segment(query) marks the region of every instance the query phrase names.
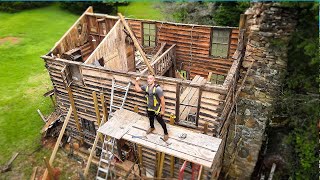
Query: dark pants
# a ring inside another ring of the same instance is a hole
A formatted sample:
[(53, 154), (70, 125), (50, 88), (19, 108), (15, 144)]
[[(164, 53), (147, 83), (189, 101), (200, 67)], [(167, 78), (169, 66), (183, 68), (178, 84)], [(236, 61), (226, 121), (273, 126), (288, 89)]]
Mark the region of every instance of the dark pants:
[(154, 125), (154, 120), (155, 116), (158, 122), (159, 122), (163, 129), (165, 135), (167, 135), (168, 134), (165, 122), (164, 121), (161, 114), (159, 113), (157, 116), (154, 111), (147, 111), (148, 116), (149, 118), (150, 126), (151, 128), (155, 128)]

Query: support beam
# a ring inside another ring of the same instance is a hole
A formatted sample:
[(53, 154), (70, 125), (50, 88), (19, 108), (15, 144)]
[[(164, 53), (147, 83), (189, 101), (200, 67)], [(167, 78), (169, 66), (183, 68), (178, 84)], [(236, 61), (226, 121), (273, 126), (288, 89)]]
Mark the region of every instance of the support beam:
[(159, 169), (157, 177), (159, 179), (163, 178), (162, 177), (163, 167), (164, 163), (165, 153), (161, 152), (159, 153), (160, 159), (159, 158), (160, 162), (159, 160), (159, 166), (158, 171)]
[[(54, 148), (49, 161), (49, 165), (52, 165), (53, 162), (57, 152), (62, 138), (66, 128), (71, 116), (72, 112), (72, 107), (70, 106), (66, 117), (64, 121), (63, 125), (57, 140)], [(48, 174), (48, 169), (46, 169), (43, 176), (43, 179), (46, 179)]]
[(75, 108), (75, 103), (73, 98), (73, 94), (71, 88), (69, 87), (71, 86), (67, 87), (68, 94), (70, 103), (72, 108), (73, 113), (77, 128), (78, 131), (81, 132), (81, 129), (78, 116), (77, 113), (76, 106)]
[(108, 119), (107, 115), (108, 117), (107, 112), (105, 105), (105, 101), (104, 94), (102, 93), (100, 93), (100, 97), (102, 105), (103, 115), (102, 121), (105, 122), (107, 122), (107, 117)]
[[(48, 171), (49, 180), (54, 180), (55, 179), (53, 175), (53, 170), (51, 166), (46, 157), (44, 157), (44, 159), (45, 165)], [(46, 180), (44, 177), (41, 179), (45, 179)]]
[(146, 56), (139, 43), (138, 42), (138, 41), (135, 36), (131, 30), (131, 29), (124, 18), (121, 13), (118, 13), (118, 17), (119, 16), (122, 23), (126, 29), (129, 33), (134, 43), (134, 46), (137, 48), (141, 55), (143, 59), (145, 64), (147, 65), (148, 69), (151, 73), (153, 75), (155, 75), (155, 73), (148, 60), (146, 57)]
[(100, 115), (98, 103), (97, 96), (95, 91), (92, 92), (92, 93), (94, 104), (97, 121), (99, 127), (100, 125), (101, 118)]
[(174, 165), (175, 157), (174, 156), (170, 156), (170, 175), (172, 179), (174, 176)]

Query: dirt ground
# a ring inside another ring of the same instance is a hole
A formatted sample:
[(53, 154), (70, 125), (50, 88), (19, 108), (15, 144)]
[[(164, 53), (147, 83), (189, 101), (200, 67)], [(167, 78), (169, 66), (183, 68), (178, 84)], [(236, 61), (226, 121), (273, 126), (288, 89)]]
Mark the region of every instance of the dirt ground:
[(19, 43), (21, 39), (17, 37), (16, 37), (6, 36), (8, 37), (0, 38), (0, 45), (4, 44), (4, 43), (8, 42), (12, 44), (18, 44)]
[[(39, 146), (37, 150), (31, 154), (24, 154), (20, 153), (18, 157), (14, 162), (10, 171), (0, 174), (0, 179), (20, 180), (21, 179), (30, 179), (33, 169), (37, 167), (35, 179), (40, 180), (45, 170), (45, 166), (44, 162), (43, 157), (49, 159), (52, 151), (55, 144), (56, 139), (52, 138), (50, 139), (46, 139), (42, 141), (43, 145)], [(55, 159), (53, 165), (55, 169), (55, 173), (59, 179), (70, 179), (74, 180), (83, 179), (82, 177), (84, 170), (86, 161), (87, 160), (75, 155), (71, 155), (70, 147), (69, 149), (67, 145), (65, 148), (59, 148)], [(93, 163), (91, 165), (87, 179), (94, 179), (96, 172), (96, 167)]]

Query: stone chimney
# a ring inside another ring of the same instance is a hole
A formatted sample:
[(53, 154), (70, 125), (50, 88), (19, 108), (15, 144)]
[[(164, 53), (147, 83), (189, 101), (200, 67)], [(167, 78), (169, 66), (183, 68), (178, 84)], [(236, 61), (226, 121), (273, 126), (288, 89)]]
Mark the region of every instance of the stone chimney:
[(254, 63), (240, 94), (232, 122), (229, 128), (227, 143), (225, 151), (224, 160), (223, 173), (228, 175), (228, 179), (236, 178), (243, 179), (250, 179), (255, 167), (264, 138), (267, 124), (272, 115), (273, 105), (276, 101), (281, 89), (287, 65), (287, 57), (288, 45), (291, 35), (294, 30), (296, 24), (295, 13), (288, 9), (280, 6), (280, 3), (252, 3), (250, 8), (246, 11), (247, 17), (246, 34), (248, 39), (245, 54), (240, 72), (240, 83), (248, 68), (253, 60)]

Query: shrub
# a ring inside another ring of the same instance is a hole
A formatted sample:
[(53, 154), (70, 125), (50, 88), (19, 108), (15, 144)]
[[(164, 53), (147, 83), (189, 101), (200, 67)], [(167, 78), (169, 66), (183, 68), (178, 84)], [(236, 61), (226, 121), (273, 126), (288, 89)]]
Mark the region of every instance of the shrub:
[(62, 2), (60, 3), (60, 7), (69, 11), (76, 14), (81, 14), (90, 6), (92, 6), (95, 12), (107, 14), (115, 14), (117, 11), (117, 4), (112, 2), (96, 1), (92, 2)]
[(31, 9), (36, 8), (47, 6), (51, 3), (49, 2), (0, 2), (0, 11), (8, 12), (12, 13), (20, 11), (27, 9)]

